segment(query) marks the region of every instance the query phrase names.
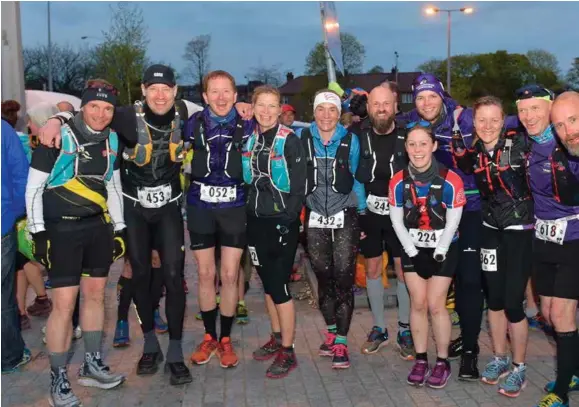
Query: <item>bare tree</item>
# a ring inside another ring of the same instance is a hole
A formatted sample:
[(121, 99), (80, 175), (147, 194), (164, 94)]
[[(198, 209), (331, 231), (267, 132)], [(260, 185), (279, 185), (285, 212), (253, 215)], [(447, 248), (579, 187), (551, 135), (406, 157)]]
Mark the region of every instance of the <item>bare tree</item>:
[(250, 72), (246, 75), (249, 79), (255, 81), (259, 81), (265, 84), (271, 85), (277, 87), (282, 83), (282, 75), (280, 70), (281, 64), (275, 64), (270, 66), (266, 66), (261, 64), (259, 66), (250, 68)]
[(183, 58), (187, 62), (187, 66), (185, 69), (185, 75), (190, 77), (194, 82), (199, 84), (201, 89), (201, 84), (203, 77), (209, 72), (209, 53), (211, 42), (211, 35), (208, 34), (195, 37), (188, 42), (186, 46)]
[[(53, 44), (52, 51), (53, 67), (52, 65), (54, 90), (60, 92), (75, 95), (80, 95), (86, 81), (94, 72), (93, 50), (87, 49), (74, 50), (70, 45), (65, 45)], [(48, 83), (48, 50), (47, 46), (35, 46), (37, 47), (25, 48), (23, 52), (24, 75), (27, 88), (43, 89), (43, 85)]]
[(112, 21), (110, 29), (102, 34), (106, 40), (96, 48), (96, 72), (102, 77), (114, 84), (120, 92), (120, 100), (122, 104), (132, 103), (134, 99), (140, 93), (139, 89), (142, 75), (148, 63), (146, 55), (146, 47), (148, 43), (147, 28), (145, 24), (142, 11), (136, 3), (118, 3), (116, 7), (111, 6)]

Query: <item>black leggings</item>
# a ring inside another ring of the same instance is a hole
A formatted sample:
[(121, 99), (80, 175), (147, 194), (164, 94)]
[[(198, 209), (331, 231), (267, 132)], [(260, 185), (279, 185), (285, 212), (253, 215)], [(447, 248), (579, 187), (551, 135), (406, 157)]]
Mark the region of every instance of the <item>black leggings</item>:
[[(134, 296), (132, 290), (131, 279), (125, 277), (121, 275), (118, 282), (117, 293), (118, 308), (117, 313), (117, 319), (120, 320), (128, 321), (128, 312)], [(150, 289), (151, 298), (154, 310), (158, 308), (162, 294), (164, 283), (163, 273), (161, 268), (152, 268), (151, 276)]]
[(509, 230), (499, 231), (483, 226), (481, 249), (481, 263), (486, 282), (487, 300), (488, 306), (491, 311), (504, 311), (509, 322), (514, 323), (520, 322), (526, 317), (523, 305), (527, 283), (531, 275), (533, 230)]
[(337, 229), (306, 228), (309, 254), (313, 270), (316, 275), (318, 282), (319, 307), (327, 325), (337, 325), (337, 335), (347, 336), (351, 322), (354, 306), (353, 288), (355, 277), (356, 258), (358, 250), (360, 231), (358, 224), (358, 216), (354, 208), (350, 208), (345, 211), (344, 228)]
[(300, 221), (289, 222), (280, 222), (274, 218), (260, 218), (248, 216), (247, 234), (249, 254), (262, 282), (265, 294), (270, 295), (275, 304), (283, 304), (289, 302), (292, 298), (290, 294), (288, 283), (289, 283), (297, 248)]
[(170, 339), (180, 340), (182, 336), (185, 307), (185, 294), (182, 279), (185, 258), (184, 253), (184, 226), (179, 201), (171, 202), (160, 208), (152, 209), (141, 208), (140, 204), (125, 197), (124, 208), (124, 214), (127, 227), (127, 251), (132, 268), (133, 277), (132, 282), (134, 299), (140, 320), (143, 333), (151, 332), (154, 328), (153, 314), (155, 305), (151, 293), (151, 236), (156, 235), (159, 243), (159, 252), (166, 291), (166, 312)]
[(459, 257), (455, 283), (456, 299), (456, 309), (460, 318), (460, 325), (463, 341), (464, 351), (476, 351), (482, 320), (483, 308), (482, 273), (480, 261), (480, 249), (482, 218), (480, 211), (463, 211), (459, 228)]

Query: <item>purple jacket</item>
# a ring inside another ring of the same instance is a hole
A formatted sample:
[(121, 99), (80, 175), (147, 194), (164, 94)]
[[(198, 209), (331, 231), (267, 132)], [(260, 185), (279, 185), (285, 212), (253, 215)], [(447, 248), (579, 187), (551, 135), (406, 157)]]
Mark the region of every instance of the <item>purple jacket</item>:
[[(230, 144), (236, 128), (236, 123), (239, 117), (236, 111), (232, 120), (221, 124), (211, 117), (208, 106), (202, 111), (198, 112), (191, 116), (185, 124), (184, 129), (184, 138), (185, 142), (194, 143), (194, 135), (195, 121), (201, 119), (203, 124), (205, 137), (210, 149), (209, 168), (211, 172), (207, 177), (201, 178), (192, 178), (187, 197), (187, 203), (198, 207), (207, 208), (224, 208), (239, 207), (245, 205), (245, 194), (242, 177), (238, 179), (229, 178), (225, 173), (225, 169), (227, 158), (227, 148)], [(216, 186), (236, 186), (236, 199), (232, 202), (213, 203), (202, 201), (200, 198), (201, 184)], [(243, 121), (244, 133), (243, 140), (246, 140), (251, 133), (255, 124), (253, 120)]]
[[(533, 141), (531, 152), (528, 158), (527, 170), (529, 177), (529, 181), (532, 194), (535, 204), (535, 214), (537, 218), (544, 220), (553, 220), (579, 214), (579, 206), (569, 206), (558, 203), (553, 196), (553, 190), (550, 159), (549, 159), (555, 147), (557, 142), (554, 135), (554, 139), (544, 144), (539, 144)], [(564, 240), (567, 241), (579, 239), (579, 220), (569, 220)], [(579, 158), (569, 158), (569, 164), (570, 170), (575, 176), (579, 177)]]
[[(467, 204), (464, 210), (471, 211), (481, 211), (481, 206), (480, 197), (474, 176), (465, 174), (455, 164), (451, 150), (452, 131), (454, 124), (453, 112), (460, 104), (451, 98), (443, 98), (443, 105), (442, 120), (434, 129), (436, 138), (438, 142), (438, 147), (434, 154), (435, 158), (444, 165), (458, 174), (463, 181), (464, 186), (467, 197)], [(473, 112), (471, 108), (464, 108), (458, 119), (458, 124), (462, 134), (466, 147), (471, 149), (474, 134), (473, 121)], [(403, 116), (406, 121), (411, 122), (422, 120), (415, 108)], [(505, 119), (505, 126), (508, 128), (514, 128), (519, 126), (518, 118), (510, 116)]]

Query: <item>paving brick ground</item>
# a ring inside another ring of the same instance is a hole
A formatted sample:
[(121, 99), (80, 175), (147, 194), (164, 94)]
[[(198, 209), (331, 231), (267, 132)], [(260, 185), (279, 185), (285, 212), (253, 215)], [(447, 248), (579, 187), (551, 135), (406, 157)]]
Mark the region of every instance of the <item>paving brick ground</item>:
[[(541, 396), (544, 383), (553, 376), (553, 347), (541, 332), (532, 332), (530, 336), (528, 386), (518, 399), (509, 399), (498, 394), (495, 387), (476, 383), (462, 383), (453, 378), (445, 389), (439, 390), (413, 388), (404, 383), (411, 364), (400, 359), (391, 343), (375, 356), (363, 356), (358, 350), (372, 324), (371, 313), (366, 309), (356, 309), (349, 337), (352, 365), (349, 370), (332, 371), (330, 359), (317, 357), (317, 349), (322, 340), (324, 324), (319, 311), (308, 305), (308, 301), (299, 301), (297, 332), (295, 344), (300, 367), (288, 377), (281, 380), (267, 380), (264, 375), (268, 362), (257, 362), (251, 359), (251, 352), (269, 338), (269, 325), (264, 313), (260, 283), (254, 278), (247, 300), (251, 313), (251, 322), (246, 326), (234, 328), (234, 338), (241, 361), (237, 368), (229, 370), (221, 369), (215, 360), (204, 366), (192, 367), (193, 383), (179, 388), (169, 385), (169, 378), (160, 371), (155, 376), (137, 377), (135, 373), (136, 363), (142, 348), (142, 336), (132, 311), (130, 315), (132, 346), (121, 351), (111, 347), (116, 315), (115, 287), (120, 271), (120, 265), (116, 264), (112, 271), (107, 290), (106, 334), (104, 350), (106, 360), (114, 370), (128, 374), (127, 382), (117, 389), (106, 391), (81, 387), (76, 384), (76, 373), (82, 357), (82, 340), (76, 345), (69, 372), (74, 391), (83, 399), (85, 406), (122, 406), (261, 407), (327, 407), (364, 407), (455, 406), (466, 407), (533, 406)], [(1, 399), (3, 406), (48, 406), (46, 395), (49, 383), (48, 362), (40, 331), (45, 319), (33, 318), (33, 330), (25, 331), (24, 337), (34, 356), (34, 360), (21, 372), (8, 376), (2, 376)], [(184, 339), (184, 349), (188, 358), (192, 349), (202, 338), (202, 323), (193, 318), (197, 310), (195, 289), (196, 281), (192, 259), (188, 257), (186, 274), (191, 290), (188, 299)], [(490, 339), (485, 331), (481, 336), (481, 366), (490, 353)], [(391, 335), (396, 335), (396, 309), (386, 310)], [(168, 336), (161, 336), (161, 343), (165, 350), (168, 343)], [(457, 363), (452, 362), (453, 373), (458, 371)]]

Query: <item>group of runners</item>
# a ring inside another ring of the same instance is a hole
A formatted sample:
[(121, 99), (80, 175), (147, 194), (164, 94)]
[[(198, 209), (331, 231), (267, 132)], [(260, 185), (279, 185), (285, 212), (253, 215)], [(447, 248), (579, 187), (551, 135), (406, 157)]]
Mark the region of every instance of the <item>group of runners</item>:
[[(235, 79), (225, 71), (212, 71), (202, 80), (205, 108), (177, 99), (175, 75), (169, 67), (154, 64), (145, 72), (142, 83), (143, 100), (125, 108), (116, 106), (117, 90), (104, 79), (89, 80), (83, 93), (81, 111), (75, 114), (59, 113), (40, 130), (41, 143), (33, 152), (26, 193), (28, 227), (34, 241), (34, 257), (50, 271), (53, 307), (46, 331), (52, 377), (49, 402), (54, 406), (81, 406), (70, 386), (67, 371), (74, 307), (80, 287), (83, 297), (80, 313), (86, 355), (79, 372), (79, 384), (107, 389), (120, 385), (126, 376), (112, 372), (102, 359), (101, 348), (104, 323), (104, 292), (111, 263), (124, 255), (133, 272), (124, 282), (135, 304), (144, 337), (143, 353), (137, 365), (137, 375), (154, 374), (163, 360), (173, 386), (193, 381), (183, 357), (182, 340), (185, 305), (183, 274), (185, 256), (182, 196), (186, 192), (187, 226), (198, 273), (198, 298), (205, 335), (190, 357), (193, 364), (207, 364), (216, 355), (222, 368), (236, 367), (239, 361), (230, 337), (239, 294), (240, 267), (246, 247), (263, 285), (272, 330), (270, 340), (252, 353), (255, 360), (274, 360), (265, 373), (270, 378), (284, 377), (298, 366), (294, 350), (295, 308), (288, 285), (296, 253), (303, 207), (307, 252), (318, 281), (319, 307), (328, 328), (318, 354), (332, 358), (333, 369), (350, 367), (348, 334), (353, 314), (356, 257), (360, 248), (367, 261), (367, 288), (375, 324), (360, 351), (372, 355), (390, 341), (383, 310), (382, 260), (385, 249), (393, 257), (398, 283), (398, 330), (396, 339), (402, 359), (413, 361), (408, 384), (444, 388), (451, 376), (449, 351), (461, 356), (458, 378), (499, 385), (499, 393), (516, 398), (526, 383), (525, 355), (528, 331), (523, 301), (532, 270), (543, 316), (554, 328), (557, 347), (557, 375), (538, 407), (568, 407), (568, 392), (579, 388), (579, 342), (575, 320), (579, 286), (572, 253), (579, 248), (579, 94), (570, 91), (558, 96), (538, 85), (525, 86), (517, 92), (517, 117), (507, 117), (500, 100), (491, 96), (478, 99), (472, 109), (458, 105), (432, 74), (422, 74), (413, 82), (414, 111), (398, 113), (396, 85), (386, 82), (369, 91), (344, 96), (335, 84), (315, 93), (312, 125), (295, 131), (280, 123), (280, 116), (296, 112), (282, 107), (280, 91), (264, 84), (254, 91), (251, 104), (237, 103)], [(152, 284), (152, 249), (158, 251), (162, 283), (165, 287), (169, 347), (163, 353), (154, 329), (160, 284)], [(494, 354), (479, 375), (477, 358), (485, 292)], [(445, 307), (448, 290), (454, 277), (462, 337), (451, 342), (451, 319)], [(339, 123), (346, 97), (349, 105), (366, 108), (361, 121), (347, 128)], [(187, 150), (193, 150), (189, 189), (183, 192), (178, 176)], [(436, 360), (430, 365), (427, 356), (429, 313), (436, 344)], [(216, 293), (216, 250), (220, 250), (220, 302)], [(511, 356), (507, 344), (507, 328), (510, 332)]]

